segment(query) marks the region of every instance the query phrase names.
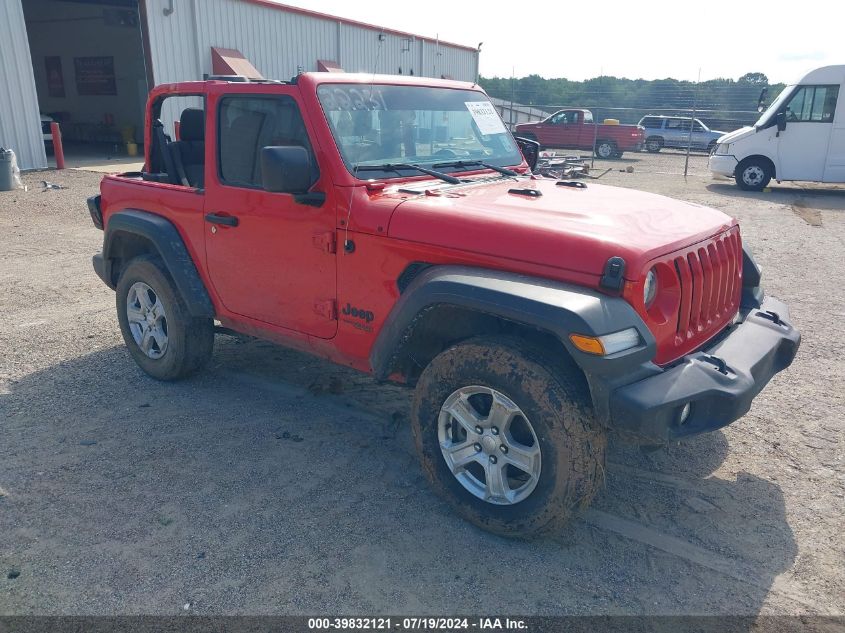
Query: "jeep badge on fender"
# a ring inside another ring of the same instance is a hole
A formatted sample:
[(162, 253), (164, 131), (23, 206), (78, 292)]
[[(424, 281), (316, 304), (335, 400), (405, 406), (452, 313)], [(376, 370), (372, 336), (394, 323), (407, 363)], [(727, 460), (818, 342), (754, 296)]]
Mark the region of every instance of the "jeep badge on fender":
[(351, 306), (348, 302), (347, 305), (342, 309), (342, 314), (346, 315), (350, 315), (357, 318), (361, 319), (368, 323), (370, 323), (374, 318), (373, 312), (357, 308)]

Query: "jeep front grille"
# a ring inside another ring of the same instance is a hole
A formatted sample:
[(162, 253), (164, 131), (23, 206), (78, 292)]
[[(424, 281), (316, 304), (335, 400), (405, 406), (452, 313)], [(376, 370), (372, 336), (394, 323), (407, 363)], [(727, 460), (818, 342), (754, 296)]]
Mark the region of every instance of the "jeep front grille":
[(709, 338), (708, 334), (714, 333), (732, 318), (739, 306), (742, 268), (742, 247), (738, 228), (734, 227), (705, 244), (699, 244), (674, 258), (674, 264), (680, 284), (681, 294), (676, 333), (676, 345), (681, 345), (685, 342), (701, 338)]

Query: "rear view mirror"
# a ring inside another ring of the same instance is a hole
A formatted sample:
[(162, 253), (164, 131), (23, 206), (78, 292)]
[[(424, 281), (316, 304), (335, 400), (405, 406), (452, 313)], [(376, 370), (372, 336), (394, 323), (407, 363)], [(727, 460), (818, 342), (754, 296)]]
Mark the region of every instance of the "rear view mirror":
[(532, 171), (535, 169), (539, 158), (540, 148), (539, 142), (522, 137), (516, 136), (514, 138), (522, 154)]
[(778, 131), (784, 131), (786, 128), (787, 120), (785, 112), (779, 112), (776, 116), (776, 123)]
[(307, 150), (300, 146), (267, 146), (262, 149), (260, 158), (261, 164), (262, 186), (266, 191), (271, 192), (298, 194), (307, 192), (311, 185), (311, 162)]

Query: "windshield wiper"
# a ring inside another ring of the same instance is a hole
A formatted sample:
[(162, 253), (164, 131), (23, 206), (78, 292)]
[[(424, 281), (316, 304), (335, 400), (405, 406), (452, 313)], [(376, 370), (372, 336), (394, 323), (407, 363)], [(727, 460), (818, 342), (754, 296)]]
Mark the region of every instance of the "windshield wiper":
[(353, 171), (355, 172), (364, 171), (392, 171), (401, 174), (401, 170), (413, 169), (422, 173), (433, 176), (451, 184), (461, 184), (462, 182), (459, 178), (431, 169), (415, 164), (405, 164), (401, 163), (397, 164), (387, 163), (380, 165), (366, 165), (356, 166)]
[(506, 176), (514, 177), (519, 175), (518, 172), (505, 168), (497, 166), (481, 161), (476, 160), (470, 161), (464, 161), (460, 160), (446, 163), (438, 163), (434, 165), (437, 167), (467, 167), (478, 166), (495, 171)]

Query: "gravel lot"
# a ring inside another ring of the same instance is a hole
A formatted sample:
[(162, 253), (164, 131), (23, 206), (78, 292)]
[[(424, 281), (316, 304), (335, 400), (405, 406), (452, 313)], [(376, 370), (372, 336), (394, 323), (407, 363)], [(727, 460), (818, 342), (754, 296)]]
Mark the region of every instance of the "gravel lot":
[[(178, 384), (160, 384), (143, 375), (121, 344), (112, 294), (93, 273), (89, 257), (101, 247), (102, 233), (91, 226), (84, 199), (97, 190), (100, 174), (78, 171), (29, 173), (24, 178), (30, 189), (0, 195), (0, 614), (312, 614), (316, 613), (709, 614), (844, 614), (845, 586), (843, 422), (845, 383), (845, 260), (845, 188), (775, 186), (770, 193), (744, 194), (728, 181), (711, 180), (703, 155), (692, 156), (690, 178), (682, 179), (683, 155), (664, 151), (657, 155), (626, 155), (600, 182), (653, 191), (718, 208), (741, 219), (744, 237), (763, 266), (766, 291), (787, 301), (805, 340), (794, 365), (771, 382), (748, 415), (730, 427), (648, 455), (612, 440), (606, 488), (588, 513), (563, 534), (533, 542), (511, 542), (480, 531), (456, 518), (429, 490), (414, 457), (407, 421), (409, 393), (400, 388), (377, 385), (367, 377), (260, 341), (217, 336), (215, 358), (205, 373)], [(42, 192), (40, 181), (46, 178), (68, 188)]]

